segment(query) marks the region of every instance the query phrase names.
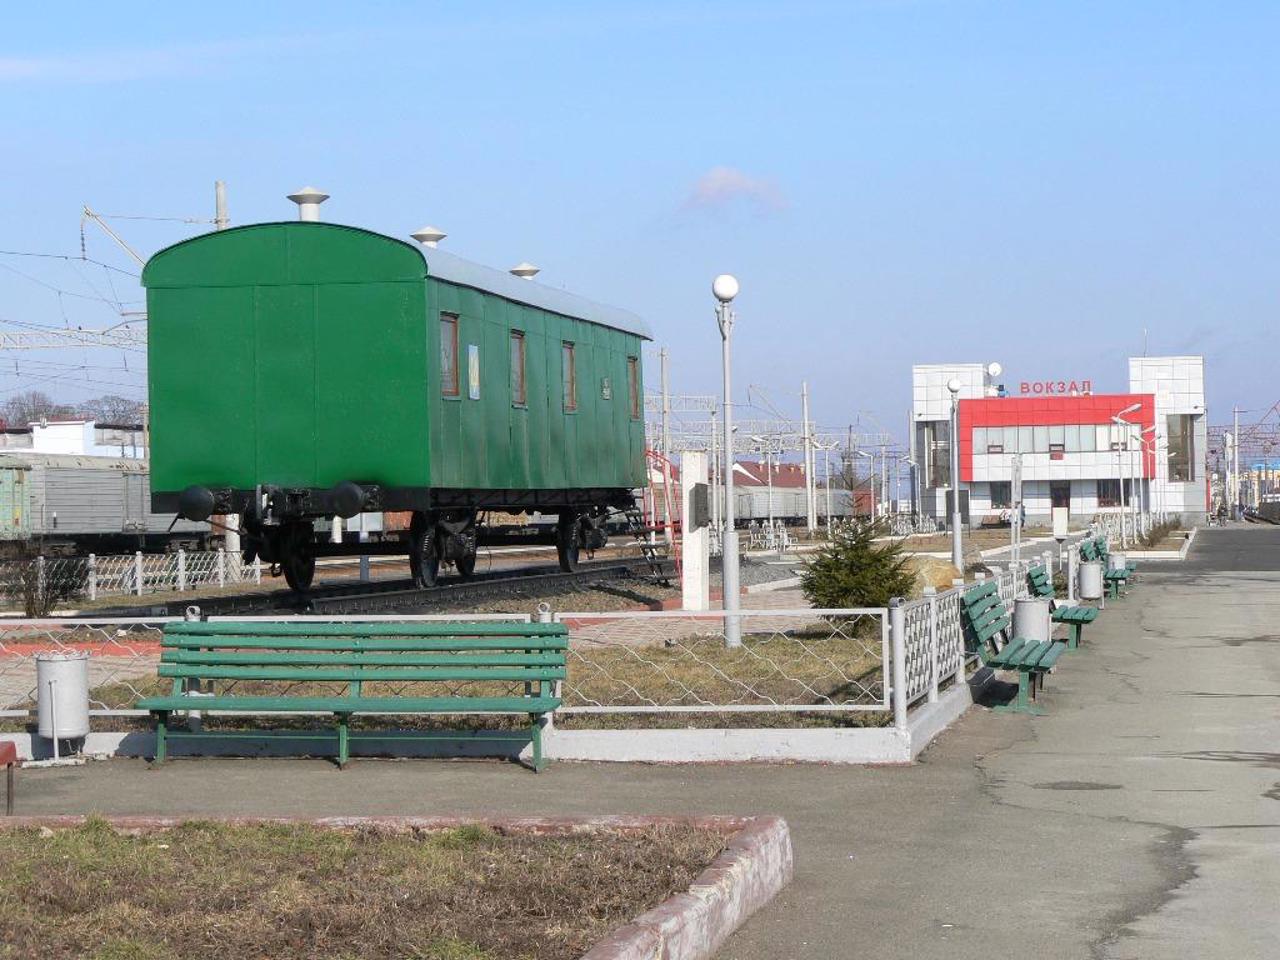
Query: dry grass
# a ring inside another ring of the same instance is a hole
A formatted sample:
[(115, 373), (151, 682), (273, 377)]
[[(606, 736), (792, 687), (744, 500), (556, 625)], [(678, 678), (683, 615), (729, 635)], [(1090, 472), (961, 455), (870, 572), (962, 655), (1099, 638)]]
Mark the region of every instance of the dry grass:
[(14, 830), (0, 834), (0, 958), (7, 960), (221, 960), (225, 958), (288, 960), (557, 960), (579, 956), (609, 931), (685, 888), (724, 846), (720, 833), (683, 826), (656, 827), (641, 832), (565, 837), (504, 836), (482, 826), (413, 835), (367, 830), (336, 831), (301, 825), (233, 825), (193, 822), (169, 831), (128, 838), (100, 821), (67, 831)]

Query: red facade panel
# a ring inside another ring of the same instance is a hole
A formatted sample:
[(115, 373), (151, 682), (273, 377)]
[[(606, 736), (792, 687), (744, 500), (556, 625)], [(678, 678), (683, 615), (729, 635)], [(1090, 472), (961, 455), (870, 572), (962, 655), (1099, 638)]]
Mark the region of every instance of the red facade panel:
[[(1041, 397), (1009, 397), (960, 400), (958, 413), (960, 474), (962, 481), (973, 482), (973, 429), (979, 427), (1012, 426), (1104, 425), (1112, 423), (1112, 418), (1135, 403), (1140, 405), (1138, 410), (1123, 415), (1126, 420), (1145, 429), (1154, 425), (1155, 411), (1155, 397), (1151, 394), (1095, 394), (1087, 396)], [(1155, 474), (1154, 445), (1148, 445), (1142, 457), (1143, 476), (1150, 479)]]

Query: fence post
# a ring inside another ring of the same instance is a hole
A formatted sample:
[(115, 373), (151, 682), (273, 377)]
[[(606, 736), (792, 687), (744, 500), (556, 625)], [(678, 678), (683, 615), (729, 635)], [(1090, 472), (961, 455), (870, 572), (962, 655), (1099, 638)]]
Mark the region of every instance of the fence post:
[(254, 561), (254, 580), (255, 584), (261, 584), (261, 558), (255, 554)]
[(37, 595), (39, 603), (43, 603), (43, 600), (46, 595), (46, 561), (44, 555), (42, 554), (37, 557)]
[(889, 614), (892, 661), (892, 677), (891, 681), (892, 705), (895, 729), (905, 732), (907, 725), (906, 654), (905, 633), (905, 614), (902, 597), (895, 597), (890, 600)]
[(226, 582), (226, 567), (225, 563), (226, 557), (226, 552), (224, 548), (217, 549), (217, 576), (219, 588), (225, 588)]
[(184, 592), (186, 588), (186, 555), (183, 549), (179, 548), (177, 552), (177, 588), (179, 592)]
[(140, 597), (143, 593), (143, 556), (141, 551), (135, 551), (134, 571), (135, 579), (135, 594)]
[(1066, 601), (1070, 604), (1074, 604), (1076, 600), (1075, 594), (1076, 584), (1076, 575), (1077, 552), (1073, 544), (1067, 551), (1066, 577), (1067, 581), (1067, 594)]
[(923, 587), (923, 597), (928, 603), (928, 624), (930, 671), (930, 685), (928, 693), (928, 703), (937, 703), (939, 695), (939, 657), (940, 639), (938, 631), (936, 589), (933, 585)]
[(97, 597), (97, 581), (96, 554), (90, 553), (88, 557), (88, 583), (89, 597), (91, 601), (96, 601)]
[[(955, 683), (962, 684), (966, 682), (965, 666), (966, 664), (966, 655), (962, 636), (959, 664), (955, 676)], [(953, 578), (952, 583), (952, 588), (963, 591), (965, 584), (964, 578)], [(961, 596), (959, 601), (962, 605), (963, 600)]]

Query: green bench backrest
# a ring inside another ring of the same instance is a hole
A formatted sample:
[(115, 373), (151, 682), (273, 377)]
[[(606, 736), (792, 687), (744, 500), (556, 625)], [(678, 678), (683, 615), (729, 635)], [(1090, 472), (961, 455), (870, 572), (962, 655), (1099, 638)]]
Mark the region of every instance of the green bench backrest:
[(441, 623), (311, 624), (232, 622), (205, 623), (185, 622), (166, 625), (158, 676), (175, 679), (175, 691), (187, 679), (350, 683), (355, 694), (363, 681), (507, 681), (545, 684), (566, 678), (567, 630), (562, 624), (486, 623)]
[(1012, 623), (995, 581), (987, 581), (966, 590), (962, 596), (962, 606), (973, 635), (975, 651), (983, 662), (987, 661), (986, 649), (990, 644), (994, 650), (994, 641)]
[(1094, 561), (1099, 559), (1097, 547), (1094, 541), (1086, 540), (1080, 544), (1080, 554), (1082, 559), (1086, 561)]
[(1054, 588), (1045, 567), (1041, 565), (1028, 568), (1027, 578), (1030, 588), (1037, 596), (1051, 598), (1055, 596)]

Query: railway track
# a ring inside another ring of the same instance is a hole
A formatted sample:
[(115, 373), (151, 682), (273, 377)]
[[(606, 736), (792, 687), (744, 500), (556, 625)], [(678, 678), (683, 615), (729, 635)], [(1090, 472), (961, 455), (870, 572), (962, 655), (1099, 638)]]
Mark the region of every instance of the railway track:
[(345, 583), (317, 588), (302, 597), (286, 590), (219, 596), (206, 596), (133, 605), (95, 612), (96, 616), (123, 617), (180, 616), (192, 605), (198, 606), (203, 614), (215, 616), (282, 614), (346, 615), (417, 611), (459, 602), (473, 603), (519, 596), (548, 597), (611, 580), (628, 579), (656, 579), (645, 560), (635, 559), (584, 562), (579, 570), (570, 573), (534, 568), (494, 571), (424, 589), (415, 587), (409, 578), (369, 582)]

